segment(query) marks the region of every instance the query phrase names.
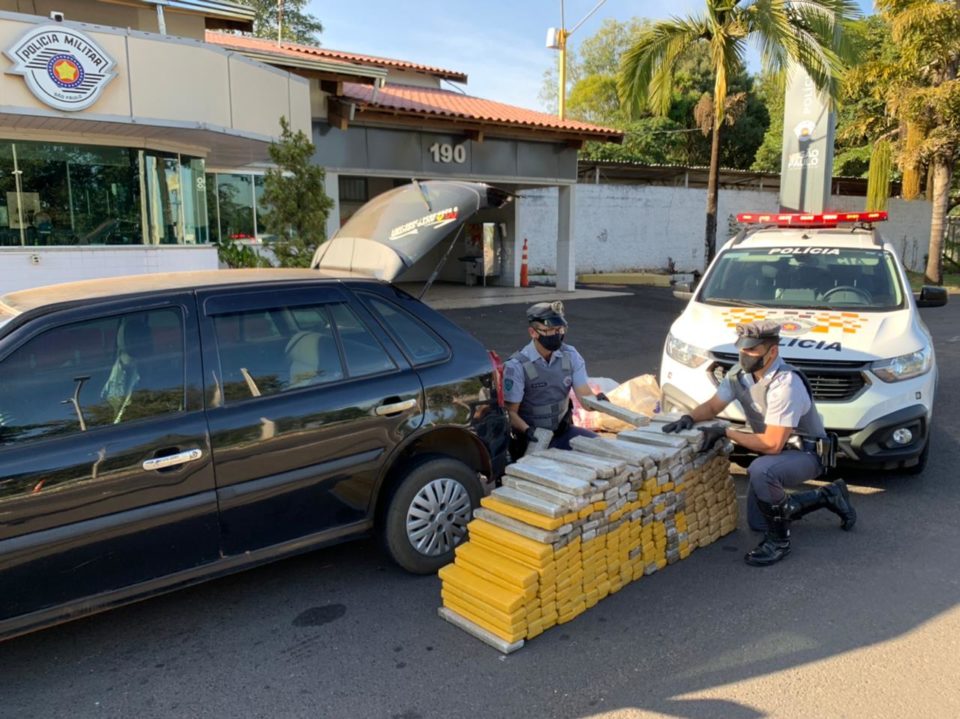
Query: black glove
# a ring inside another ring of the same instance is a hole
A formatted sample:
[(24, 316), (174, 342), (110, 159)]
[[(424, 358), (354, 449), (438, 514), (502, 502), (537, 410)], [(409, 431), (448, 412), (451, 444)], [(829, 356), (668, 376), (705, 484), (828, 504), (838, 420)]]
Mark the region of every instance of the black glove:
[(603, 392), (600, 392), (595, 395), (595, 399), (599, 401), (611, 402), (608, 398)]
[(530, 442), (535, 442), (537, 438), (536, 437), (536, 428), (530, 424), (524, 432), (524, 437)]
[(691, 429), (694, 424), (693, 418), (688, 414), (684, 414), (680, 419), (662, 426), (661, 430), (665, 433), (672, 433)]
[(704, 452), (712, 448), (715, 443), (726, 437), (726, 428), (719, 425), (713, 425), (701, 428), (703, 436), (697, 450), (699, 452)]

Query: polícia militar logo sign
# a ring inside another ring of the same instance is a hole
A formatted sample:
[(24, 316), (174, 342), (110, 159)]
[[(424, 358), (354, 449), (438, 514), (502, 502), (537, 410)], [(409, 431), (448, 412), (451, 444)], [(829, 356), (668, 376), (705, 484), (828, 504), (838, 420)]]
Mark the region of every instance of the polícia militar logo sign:
[(42, 102), (56, 109), (67, 111), (83, 110), (95, 103), (104, 87), (117, 75), (112, 70), (116, 62), (89, 37), (79, 31), (59, 25), (40, 26), (27, 32), (4, 53), (15, 63), (6, 73), (22, 75), (32, 93)]

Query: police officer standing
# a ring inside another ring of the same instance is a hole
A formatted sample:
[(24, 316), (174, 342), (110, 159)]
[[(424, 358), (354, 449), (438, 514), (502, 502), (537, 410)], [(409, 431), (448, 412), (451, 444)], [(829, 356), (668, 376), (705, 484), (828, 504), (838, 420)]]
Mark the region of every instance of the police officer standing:
[[(534, 441), (536, 428), (543, 428), (553, 433), (550, 447), (570, 450), (570, 440), (577, 436), (596, 437), (594, 432), (573, 426), (569, 392), (572, 387), (578, 397), (594, 397), (589, 385), (584, 359), (574, 347), (564, 343), (567, 324), (562, 301), (537, 303), (527, 309), (529, 344), (508, 359), (504, 368), (504, 395), (514, 437), (510, 447), (514, 460), (523, 455), (529, 442)], [(607, 400), (604, 394), (596, 394), (596, 399)]]
[(825, 470), (818, 448), (829, 441), (806, 379), (800, 371), (784, 362), (779, 355), (780, 325), (772, 320), (737, 324), (739, 362), (727, 374), (713, 397), (680, 419), (663, 427), (664, 433), (692, 428), (694, 423), (714, 419), (731, 401), (738, 400), (753, 433), (716, 426), (705, 427), (702, 451), (724, 437), (759, 455), (749, 466), (748, 522), (753, 529), (766, 532), (763, 541), (744, 557), (753, 566), (766, 566), (782, 560), (790, 551), (790, 522), (818, 509), (825, 508), (840, 516), (843, 530), (853, 529), (856, 517), (845, 482), (838, 480), (819, 489), (788, 493), (784, 489), (821, 476)]

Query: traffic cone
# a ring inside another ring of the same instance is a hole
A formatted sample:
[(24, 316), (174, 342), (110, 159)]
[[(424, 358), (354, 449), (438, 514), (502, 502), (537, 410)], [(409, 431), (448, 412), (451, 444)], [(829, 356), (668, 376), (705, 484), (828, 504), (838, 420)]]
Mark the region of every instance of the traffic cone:
[(529, 286), (528, 271), (528, 257), (527, 238), (524, 238), (522, 253), (522, 258), (520, 270), (520, 287), (525, 288)]

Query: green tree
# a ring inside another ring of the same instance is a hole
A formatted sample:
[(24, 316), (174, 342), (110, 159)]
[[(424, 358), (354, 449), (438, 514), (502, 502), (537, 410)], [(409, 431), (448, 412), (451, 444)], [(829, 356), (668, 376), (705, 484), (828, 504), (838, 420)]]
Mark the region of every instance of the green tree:
[(584, 146), (581, 157), (588, 160), (630, 162), (641, 162), (645, 164), (684, 164), (687, 153), (687, 141), (685, 137), (688, 131), (671, 118), (659, 117), (649, 117), (621, 124), (618, 129), (624, 130), (625, 138), (622, 144), (591, 142)]
[(318, 44), (323, 28), (321, 21), (307, 11), (309, 0), (283, 0), (279, 3), (275, 0), (239, 0), (242, 4), (254, 9), (255, 13), (253, 34), (257, 36), (274, 39), (278, 38), (278, 25), (280, 25), (282, 40), (305, 44)]
[(617, 90), (616, 76), (612, 74), (592, 74), (584, 77), (573, 86), (567, 98), (567, 115), (572, 118), (597, 124), (615, 124), (621, 122), (620, 102)]
[[(847, 72), (838, 108), (833, 175), (867, 177), (871, 157), (874, 153), (876, 142), (899, 133), (899, 121), (886, 110), (885, 96), (891, 86), (893, 65), (897, 54), (888, 22), (881, 16), (874, 15), (849, 23), (847, 33), (858, 60)], [(877, 188), (889, 183), (874, 183)]]
[[(622, 145), (606, 143), (588, 143), (580, 153), (583, 159), (627, 161), (654, 164), (705, 165), (709, 160), (710, 142), (702, 136), (694, 111), (702, 95), (712, 87), (709, 53), (705, 46), (694, 46), (678, 63), (673, 101), (667, 118), (659, 117), (647, 112), (640, 118), (630, 117), (619, 97), (618, 78), (621, 57), (635, 36), (651, 25), (649, 21), (634, 17), (630, 22), (605, 21), (596, 34), (584, 40), (577, 53), (568, 58), (568, 74), (572, 78), (567, 99), (567, 113), (569, 118), (620, 129), (626, 134)], [(731, 80), (731, 93), (747, 92), (747, 101), (744, 109), (729, 129), (721, 157), (724, 167), (748, 168), (770, 120), (762, 101), (752, 94), (753, 80), (744, 72)], [(548, 71), (540, 98), (548, 105), (556, 107), (556, 72)]]
[(309, 267), (316, 248), (326, 239), (326, 220), (333, 204), (325, 192), (325, 170), (312, 162), (315, 147), (302, 131), (292, 132), (287, 119), (280, 117), (281, 135), (279, 142), (271, 144), (269, 153), (274, 166), (265, 173), (263, 203), (268, 208), (263, 222), (267, 230), (278, 237), (273, 249), (280, 266), (288, 267)]
[(943, 240), (954, 166), (960, 152), (960, 19), (960, 6), (953, 0), (878, 0), (878, 5), (891, 25), (893, 39), (898, 51), (898, 59), (886, 100), (886, 107), (908, 127), (908, 136), (902, 144), (901, 160), (905, 167), (915, 168), (924, 163), (930, 166), (932, 211), (928, 256), (925, 277), (927, 282), (942, 283)]
[(767, 72), (761, 74), (759, 80), (756, 84), (756, 94), (768, 112), (769, 122), (750, 168), (754, 171), (780, 173), (782, 168), (783, 127), (785, 102), (785, 87), (783, 74)]
[(228, 237), (224, 237), (217, 243), (218, 259), (230, 268), (248, 268), (271, 267), (271, 262), (249, 246), (233, 240)]
[(866, 206), (866, 210), (886, 210), (890, 191), (890, 171), (892, 160), (892, 148), (889, 140), (879, 140), (874, 145), (869, 163), (869, 171)]
[(827, 89), (832, 97), (836, 97), (840, 77), (844, 69), (843, 54), (846, 49), (840, 27), (854, 11), (848, 0), (807, 0), (801, 4), (780, 0), (706, 0), (705, 13), (662, 21), (642, 31), (624, 55), (619, 80), (620, 94), (629, 109), (637, 115), (647, 108), (660, 115), (668, 115), (673, 98), (675, 73), (679, 62), (692, 46), (703, 43), (708, 47), (713, 81), (712, 91), (713, 115), (705, 235), (705, 259), (708, 264), (715, 253), (721, 128), (729, 111), (727, 100), (730, 79), (744, 72), (746, 45), (751, 39), (759, 45), (763, 67), (768, 71), (781, 72), (790, 61), (797, 62), (807, 71), (818, 89)]

